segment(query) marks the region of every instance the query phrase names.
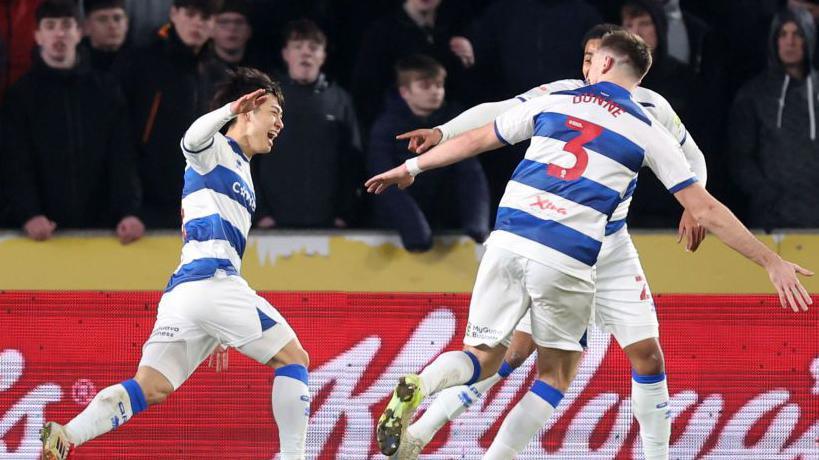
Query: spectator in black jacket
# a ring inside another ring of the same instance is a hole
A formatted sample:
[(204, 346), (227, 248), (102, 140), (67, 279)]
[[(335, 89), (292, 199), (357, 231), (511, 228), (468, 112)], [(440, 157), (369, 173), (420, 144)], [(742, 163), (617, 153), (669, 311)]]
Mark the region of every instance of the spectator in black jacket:
[(247, 0), (226, 0), (215, 17), (215, 25), (213, 35), (214, 53), (225, 65), (234, 70), (240, 67), (252, 67), (266, 71), (271, 67), (270, 59), (261, 59), (249, 52), (248, 44), (253, 32), (250, 20), (250, 6)]
[[(576, 78), (577, 64), (582, 55), (576, 49), (587, 31), (593, 26), (602, 22), (598, 11), (584, 0), (502, 0), (490, 5), (479, 20), (474, 37), (476, 68), (481, 78), (483, 100), (506, 99), (511, 94), (519, 94), (545, 82), (568, 78)], [(508, 174), (504, 174), (504, 185), (511, 173), (511, 169)]]
[(258, 226), (262, 228), (281, 227), (347, 227), (354, 218), (356, 191), (363, 180), (363, 163), (359, 130), (351, 98), (346, 91), (328, 80), (320, 71), (326, 57), (327, 36), (310, 20), (298, 20), (287, 25), (285, 31), (285, 45), (281, 52), (289, 73), (280, 80), (287, 107), (286, 127), (277, 138), (276, 154), (259, 159), (254, 165)]
[(214, 16), (220, 3), (216, 0), (175, 0), (171, 11), (171, 24), (161, 29), (156, 41), (149, 47), (125, 54), (116, 62), (114, 71), (120, 79), (129, 105), (131, 122), (139, 157), (139, 169), (144, 197), (141, 215), (148, 228), (177, 228), (180, 224), (180, 200), (185, 162), (179, 148), (180, 136), (195, 119), (206, 112), (216, 84), (225, 78), (226, 67), (213, 56), (210, 44)]
[(143, 235), (144, 227), (135, 214), (139, 204), (139, 187), (135, 171), (133, 146), (129, 138), (124, 101), (111, 77), (94, 72), (78, 57), (77, 48), (80, 38), (78, 9), (72, 0), (47, 0), (38, 9), (35, 36), (39, 52), (32, 69), (10, 88), (3, 109), (3, 183), (11, 206), (12, 216), (31, 239), (45, 240), (51, 237), (56, 228), (82, 228), (116, 226), (117, 235), (124, 244), (133, 241)]
[[(626, 0), (621, 9), (622, 25), (631, 32), (640, 36), (652, 50), (653, 63), (648, 73), (641, 82), (641, 86), (654, 90), (666, 98), (698, 140), (702, 137), (696, 129), (698, 120), (694, 117), (697, 94), (697, 81), (691, 67), (668, 55), (667, 38), (667, 22), (662, 6), (657, 0)], [(653, 228), (672, 228), (677, 226), (681, 208), (653, 173), (646, 168), (640, 173), (640, 186), (634, 195), (629, 214), (629, 225), (634, 227)]]
[(128, 30), (128, 17), (125, 10), (125, 0), (84, 0), (83, 4), (85, 17), (83, 27), (86, 38), (83, 41), (83, 45), (89, 57), (91, 66), (96, 70), (106, 72), (110, 70), (116, 58), (121, 51), (126, 39)]
[(739, 90), (733, 106), (729, 132), (733, 162), (732, 171), (736, 181), (751, 200), (748, 224), (768, 230), (775, 228), (819, 227), (819, 134), (817, 130), (819, 79), (811, 64), (815, 43), (815, 29), (810, 15), (802, 8), (782, 10), (774, 19), (770, 32), (768, 70), (754, 78)]
[[(438, 229), (459, 229), (479, 243), (484, 241), (489, 231), (489, 193), (486, 179), (477, 159), (473, 158), (417, 177), (413, 187), (403, 191), (393, 187), (373, 198), (374, 210), (374, 222), (377, 226), (396, 229), (400, 234), (403, 245), (408, 251), (420, 252), (429, 250), (433, 245), (432, 232)], [(389, 98), (386, 109), (375, 122), (371, 135), (367, 158), (368, 174), (374, 175), (393, 168), (413, 156), (407, 149), (406, 141), (397, 141), (395, 135), (418, 128), (432, 128), (452, 118), (460, 112), (456, 108), (444, 105), (446, 71), (437, 61), (425, 55), (414, 55), (403, 59), (396, 65), (397, 81), (400, 97)]]
[[(815, 28), (819, 22), (819, 0), (789, 0), (788, 5), (793, 8), (803, 8), (808, 11), (813, 19)], [(814, 52), (811, 61), (815, 69), (819, 63), (819, 46), (813, 45)]]
[(442, 6), (440, 0), (405, 0), (401, 6), (388, 15), (375, 21), (364, 36), (353, 71), (352, 88), (361, 122), (367, 128), (382, 108), (386, 92), (390, 89), (394, 80), (393, 68), (399, 59), (417, 53), (429, 55), (441, 62), (449, 75), (448, 87), (451, 99), (462, 95), (465, 72), (475, 61), (471, 43), (464, 35), (470, 11), (464, 1), (449, 0)]

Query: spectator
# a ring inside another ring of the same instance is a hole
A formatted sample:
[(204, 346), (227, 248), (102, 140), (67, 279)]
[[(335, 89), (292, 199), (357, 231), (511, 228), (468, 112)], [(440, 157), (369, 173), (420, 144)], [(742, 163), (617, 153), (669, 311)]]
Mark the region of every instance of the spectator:
[(126, 3), (127, 14), (130, 20), (128, 42), (136, 48), (141, 48), (150, 45), (155, 41), (158, 29), (164, 26), (169, 21), (168, 12), (174, 4), (174, 0), (128, 0)]
[(4, 69), (0, 74), (0, 102), (7, 88), (28, 71), (31, 65), (34, 45), (34, 31), (36, 27), (35, 12), (40, 0), (0, 0), (0, 32), (5, 48), (6, 59)]
[(213, 17), (219, 5), (217, 0), (175, 0), (170, 12), (171, 24), (161, 29), (156, 41), (148, 48), (140, 49), (126, 55), (115, 64), (115, 71), (122, 83), (129, 104), (133, 135), (138, 148), (140, 176), (144, 194), (141, 216), (148, 227), (175, 228), (180, 226), (180, 200), (182, 189), (182, 174), (185, 164), (179, 145), (180, 136), (197, 117), (206, 112), (215, 85), (224, 78), (226, 69), (214, 56), (209, 43), (213, 27)]
[[(578, 46), (588, 29), (601, 22), (598, 12), (584, 0), (502, 0), (490, 5), (477, 23), (474, 42), (476, 64), (475, 70), (479, 85), (472, 89), (473, 93), (480, 95), (480, 101), (493, 100), (504, 100), (547, 82), (577, 76), (577, 64), (582, 58), (582, 51), (578, 51)], [(523, 143), (479, 156), (488, 177), (492, 209), (496, 209), (505, 189), (508, 179), (524, 155), (527, 144)]]
[(111, 68), (115, 59), (119, 54), (125, 42), (128, 29), (128, 17), (125, 10), (125, 0), (84, 0), (84, 33), (86, 37), (82, 46), (87, 51), (91, 67), (98, 71), (108, 72)]
[(751, 200), (749, 224), (769, 230), (774, 228), (819, 227), (819, 143), (817, 139), (817, 90), (819, 81), (810, 61), (815, 47), (815, 29), (808, 11), (801, 9), (781, 10), (772, 23), (769, 46), (769, 66), (767, 70), (750, 81), (739, 90), (733, 106), (729, 132), (735, 179)]
[(381, 110), (386, 93), (394, 80), (392, 69), (399, 59), (417, 53), (430, 55), (443, 64), (451, 80), (448, 87), (453, 98), (463, 90), (464, 70), (475, 63), (471, 42), (463, 36), (467, 24), (464, 20), (464, 13), (468, 8), (453, 9), (455, 4), (446, 10), (453, 13), (444, 15), (438, 10), (442, 0), (406, 0), (399, 9), (388, 15), (375, 21), (365, 35), (361, 43), (358, 57), (353, 71), (352, 88), (362, 123), (367, 127)]
[(706, 36), (709, 32), (709, 27), (702, 19), (681, 10), (679, 0), (662, 0), (667, 26), (666, 37), (668, 45), (668, 55), (694, 69), (699, 69), (705, 47)]
[[(598, 11), (584, 0), (505, 0), (496, 2), (488, 7), (478, 23), (474, 41), (476, 68), (480, 74), (482, 99), (505, 99), (514, 94), (519, 94), (545, 82), (577, 77), (577, 63), (582, 56), (577, 49), (587, 30), (601, 21)], [(502, 178), (505, 185), (512, 170)]]
[[(488, 186), (479, 162), (474, 158), (417, 177), (413, 187), (406, 190), (392, 188), (373, 198), (375, 225), (397, 229), (406, 250), (416, 252), (428, 251), (432, 246), (432, 230), (457, 227), (480, 244), (489, 233), (489, 197)], [(404, 142), (394, 139), (397, 134), (417, 128), (429, 128), (439, 125), (458, 114), (458, 109), (444, 105), (446, 71), (439, 63), (427, 56), (415, 55), (400, 60), (396, 67), (400, 97), (390, 98), (386, 108), (373, 125), (367, 161), (368, 173), (374, 175), (390, 169), (412, 157)]]
[(37, 9), (35, 37), (39, 50), (32, 68), (9, 89), (3, 112), (3, 178), (13, 217), (29, 237), (36, 240), (49, 239), (56, 228), (83, 228), (116, 225), (117, 234), (123, 243), (134, 241), (142, 235), (145, 227), (135, 215), (138, 205), (139, 195), (134, 162), (134, 152), (129, 139), (124, 102), (111, 77), (94, 72), (77, 57), (77, 46), (80, 40), (79, 10), (72, 0), (47, 0)]
[[(695, 99), (697, 88), (695, 77), (689, 66), (668, 55), (667, 50), (667, 24), (661, 4), (654, 0), (626, 0), (621, 9), (622, 25), (631, 32), (640, 36), (652, 50), (653, 63), (648, 73), (641, 82), (641, 86), (654, 90), (665, 97), (699, 141), (699, 132), (695, 131), (694, 105), (691, 101)], [(663, 228), (671, 228), (677, 225), (682, 209), (647, 167), (640, 173), (640, 186), (634, 195), (629, 214), (629, 225), (634, 227)]]
[[(807, 10), (813, 18), (814, 26), (815, 28), (819, 22), (819, 0), (789, 0), (787, 4), (793, 8), (803, 8)], [(815, 69), (819, 63), (819, 46), (814, 45), (814, 54), (812, 57), (812, 63)]]
[(270, 64), (262, 62), (258, 59), (251, 59), (248, 52), (247, 46), (252, 34), (252, 30), (249, 20), (249, 5), (246, 0), (227, 0), (219, 11), (215, 18), (215, 26), (213, 36), (213, 41), (215, 54), (225, 65), (234, 70), (239, 67), (254, 67), (269, 70)]
[(254, 168), (257, 199), (258, 226), (262, 228), (281, 227), (346, 227), (353, 218), (355, 196), (358, 185), (363, 182), (363, 165), (359, 130), (351, 98), (347, 92), (327, 79), (321, 71), (326, 55), (327, 40), (321, 29), (310, 20), (298, 20), (286, 25), (282, 56), (287, 65), (287, 74), (282, 80), (282, 88), (287, 106), (287, 125), (277, 139), (276, 154), (259, 159)]

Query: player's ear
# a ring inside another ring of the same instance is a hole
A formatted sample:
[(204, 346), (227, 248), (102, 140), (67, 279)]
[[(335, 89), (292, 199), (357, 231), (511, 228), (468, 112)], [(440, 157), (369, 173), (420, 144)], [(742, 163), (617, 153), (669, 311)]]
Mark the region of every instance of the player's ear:
[(615, 61), (613, 57), (612, 56), (608, 54), (604, 56), (604, 60), (602, 68), (602, 73), (606, 73), (611, 70), (614, 66), (615, 65)]

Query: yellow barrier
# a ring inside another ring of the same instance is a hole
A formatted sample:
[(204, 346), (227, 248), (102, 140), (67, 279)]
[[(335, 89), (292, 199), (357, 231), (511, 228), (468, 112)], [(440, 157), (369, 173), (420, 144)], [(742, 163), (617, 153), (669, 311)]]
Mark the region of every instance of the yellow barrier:
[[(256, 290), (304, 290), (386, 292), (470, 292), (482, 249), (466, 237), (439, 237), (434, 250), (424, 254), (411, 254), (401, 249), (396, 235), (376, 232), (281, 232), (252, 234), (249, 238), (241, 272)], [(17, 233), (0, 234), (0, 290), (161, 290), (179, 262), (180, 239), (178, 235), (156, 234), (124, 247), (108, 234), (65, 234), (47, 242), (40, 243), (21, 238)], [(654, 234), (637, 234), (633, 236), (654, 293), (759, 293), (772, 292), (765, 272), (731, 251), (711, 235), (695, 255), (683, 251), (670, 233)], [(763, 241), (784, 257), (814, 270), (819, 270), (819, 234), (790, 233), (777, 236), (762, 236)], [(819, 278), (804, 280), (810, 292), (819, 292)]]

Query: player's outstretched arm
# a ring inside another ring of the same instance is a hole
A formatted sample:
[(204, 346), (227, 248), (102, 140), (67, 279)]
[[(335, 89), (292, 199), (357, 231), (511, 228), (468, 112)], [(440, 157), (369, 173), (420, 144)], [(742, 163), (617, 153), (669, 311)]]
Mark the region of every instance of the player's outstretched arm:
[(674, 194), (680, 203), (705, 227), (731, 248), (765, 268), (778, 293), (782, 307), (789, 307), (795, 311), (806, 310), (813, 300), (797, 278), (797, 273), (807, 276), (813, 276), (812, 272), (790, 262), (784, 260), (752, 235), (748, 229), (736, 218), (730, 210), (712, 196), (701, 185), (695, 184), (678, 191)]
[(386, 172), (376, 175), (365, 182), (365, 187), (369, 193), (379, 194), (392, 185), (396, 185), (402, 189), (409, 187), (414, 181), (414, 177), (422, 171), (443, 167), (474, 156), (486, 151), (498, 148), (503, 145), (495, 133), (494, 127), (491, 122), (481, 127), (470, 131), (444, 144), (439, 145), (426, 153)]
[(495, 120), (499, 116), (508, 110), (519, 105), (522, 101), (516, 97), (506, 100), (479, 104), (463, 112), (445, 124), (431, 129), (418, 129), (397, 135), (395, 139), (404, 140), (409, 140), (408, 150), (417, 154), (421, 154), (441, 143), (456, 137), (466, 132), (480, 127)]
[(189, 152), (197, 152), (208, 146), (214, 136), (222, 127), (239, 114), (250, 112), (262, 104), (267, 96), (265, 89), (260, 89), (253, 92), (249, 93), (230, 103), (220, 108), (206, 114), (197, 119), (186, 132), (183, 138), (183, 147)]

